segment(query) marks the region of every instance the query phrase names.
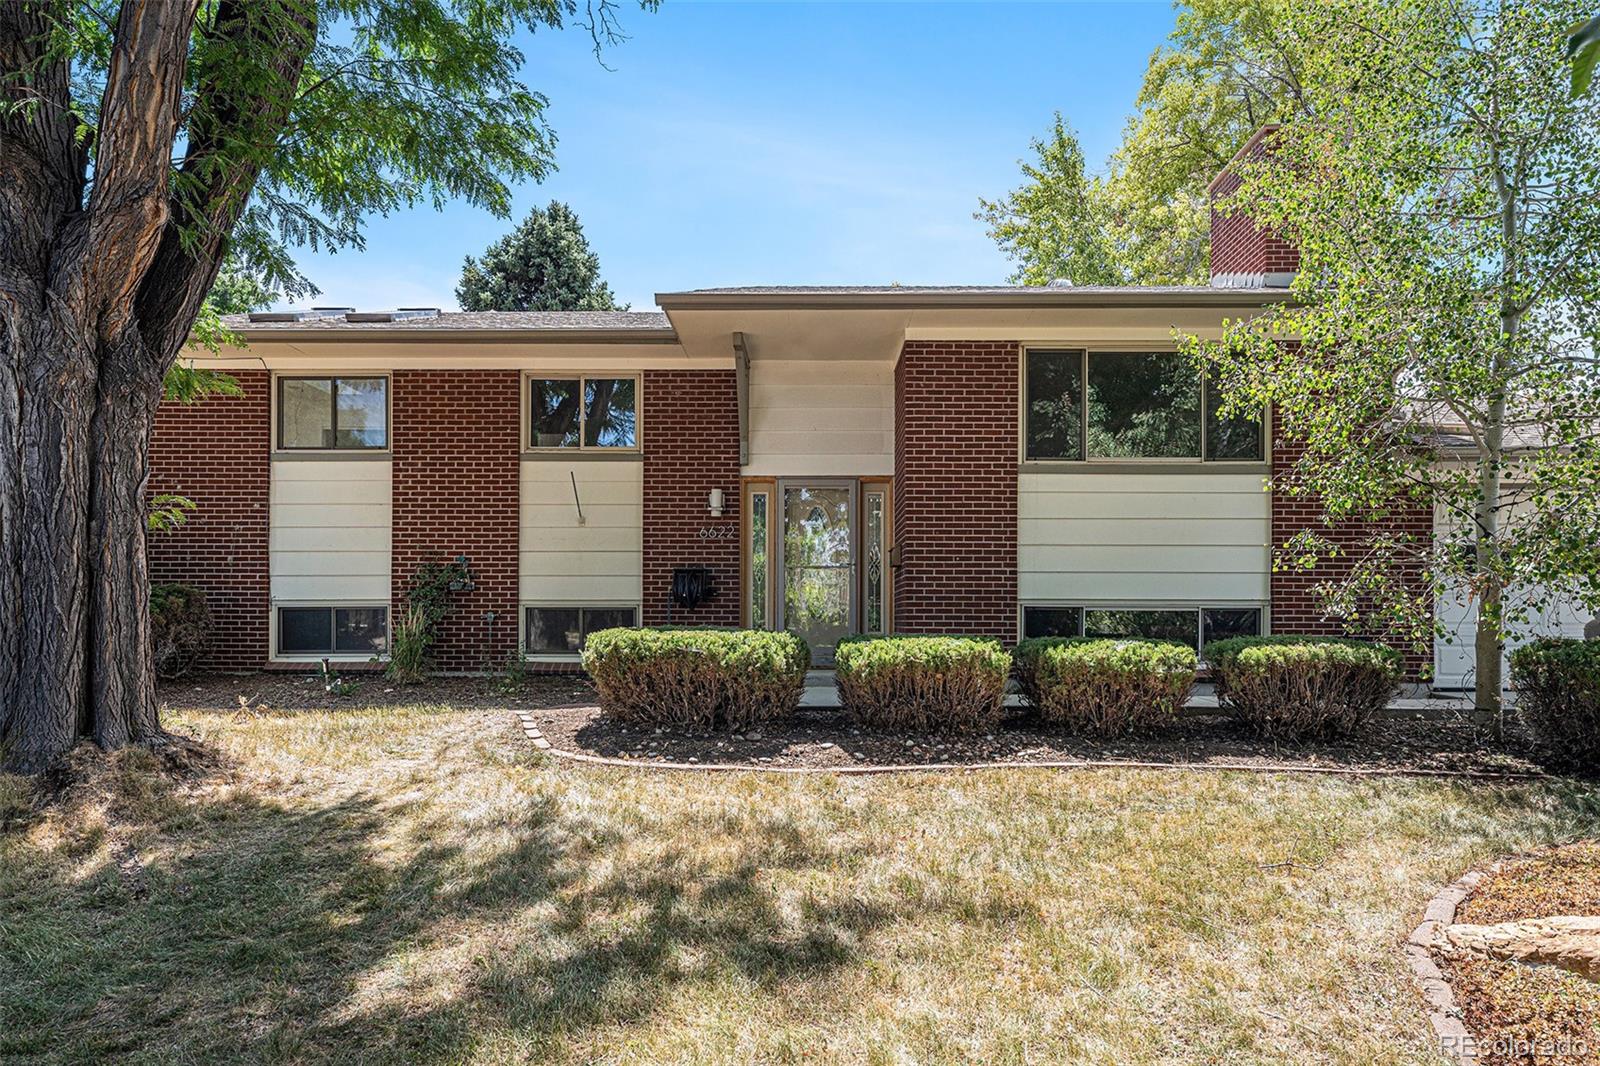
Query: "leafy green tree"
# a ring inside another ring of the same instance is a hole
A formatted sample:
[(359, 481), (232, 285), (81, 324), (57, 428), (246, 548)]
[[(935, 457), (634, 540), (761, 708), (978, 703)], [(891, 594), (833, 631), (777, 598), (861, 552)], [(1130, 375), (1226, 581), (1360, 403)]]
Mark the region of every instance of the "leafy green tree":
[[(1291, 30), (1304, 43), (1303, 108), (1261, 158), (1241, 165), (1242, 186), (1227, 208), (1244, 211), (1296, 241), (1302, 253), (1292, 301), (1229, 327), (1220, 343), (1194, 343), (1234, 411), (1273, 407), (1279, 432), (1305, 452), (1275, 489), (1320, 499), (1329, 521), (1380, 516), (1405, 503), (1439, 509), (1441, 533), (1406, 537), (1373, 532), (1357, 547), (1338, 548), (1320, 524), (1296, 537), (1279, 557), (1283, 565), (1308, 566), (1339, 555), (1348, 572), (1322, 583), (1327, 605), (1358, 625), (1380, 622), (1422, 641), (1435, 595), (1464, 593), (1476, 608), (1476, 704), (1497, 713), (1501, 702), (1501, 656), (1507, 626), (1563, 596), (1600, 607), (1600, 270), (1600, 99), (1572, 96), (1558, 70), (1564, 33), (1580, 12), (1571, 0), (1518, 5), (1456, 0), (1307, 0), (1291, 9)], [(1394, 576), (1408, 566), (1424, 576), (1425, 589), (1409, 588)]]
[[(268, 309), (282, 294), (248, 269), (235, 255), (227, 253), (191, 330), (190, 348), (217, 352), (225, 344), (242, 347), (244, 341), (225, 327), (221, 316)], [(223, 372), (204, 367), (192, 362), (175, 362), (167, 371), (163, 383), (164, 399), (193, 404), (208, 395), (243, 395), (235, 379)], [(151, 528), (170, 529), (182, 524), (182, 517)], [(309, 284), (297, 287), (296, 295), (315, 294)]]
[(1020, 163), (1026, 183), (997, 201), (982, 200), (976, 217), (988, 223), (990, 236), (1019, 264), (1012, 281), (1030, 285), (1045, 285), (1062, 278), (1078, 285), (1117, 285), (1125, 280), (1108, 239), (1108, 224), (1103, 214), (1099, 182), (1086, 176), (1084, 155), (1075, 133), (1067, 127), (1058, 111), (1049, 138), (1030, 142), (1037, 161)]
[(1104, 187), (1105, 215), (1111, 221), (1110, 236), (1123, 269), (1135, 281), (1146, 284), (1205, 284), (1209, 278), (1210, 228), (1208, 185), (1258, 127), (1293, 112), (1300, 99), (1300, 42), (1286, 23), (1286, 0), (1187, 0), (1178, 6), (1176, 28), (1168, 44), (1153, 54), (1121, 142), (1110, 159)]
[(1204, 284), (1209, 265), (1209, 210), (1206, 186), (1260, 125), (1291, 113), (1301, 100), (1299, 42), (1287, 23), (1286, 0), (1187, 0), (1178, 6), (1177, 25), (1169, 43), (1152, 54), (1135, 108), (1103, 178), (1086, 178), (1082, 150), (1058, 113), (1050, 136), (1032, 144), (1038, 161), (1023, 165), (1027, 183), (997, 202), (980, 201), (979, 217), (990, 224), (990, 235), (1020, 264), (1013, 280), (1026, 284), (1045, 284), (1056, 277), (1069, 277), (1077, 283)]
[(463, 311), (579, 311), (620, 309), (608, 285), (601, 279), (598, 256), (591, 251), (577, 216), (566, 203), (552, 201), (545, 209), (535, 208), (512, 232), (492, 243), (479, 259), (467, 256), (456, 294)]
[(0, 746), (10, 767), (39, 770), (85, 735), (106, 748), (165, 741), (156, 713), (144, 545), (149, 434), (167, 374), (190, 336), (228, 248), (264, 285), (289, 292), (307, 284), (294, 265), (293, 248), (360, 246), (365, 216), (456, 198), (504, 215), (514, 182), (544, 176), (552, 160), (544, 97), (521, 84), (513, 34), (584, 19), (597, 48), (615, 34), (614, 7), (602, 0), (197, 0), (157, 3), (12, 0), (0, 4)]

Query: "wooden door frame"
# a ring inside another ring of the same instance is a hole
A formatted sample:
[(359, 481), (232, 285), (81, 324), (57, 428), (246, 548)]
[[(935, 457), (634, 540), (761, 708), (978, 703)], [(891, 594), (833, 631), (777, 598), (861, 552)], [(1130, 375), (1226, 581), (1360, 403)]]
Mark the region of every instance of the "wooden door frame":
[[(768, 493), (767, 538), (766, 546), (768, 565), (766, 616), (770, 627), (776, 624), (782, 577), (778, 570), (778, 541), (782, 519), (781, 502), (779, 495), (780, 481), (840, 481), (839, 477), (813, 479), (770, 476), (741, 476), (740, 521), (740, 625), (750, 627), (751, 557), (751, 496), (753, 491)], [(865, 536), (865, 494), (869, 491), (882, 491), (885, 501), (882, 571), (884, 604), (884, 631), (894, 633), (894, 610), (893, 553), (895, 538), (894, 478), (888, 474), (849, 478), (855, 485), (852, 519), (858, 528), (852, 532), (859, 550)], [(863, 559), (858, 558), (854, 591), (857, 620), (865, 616), (867, 570)]]

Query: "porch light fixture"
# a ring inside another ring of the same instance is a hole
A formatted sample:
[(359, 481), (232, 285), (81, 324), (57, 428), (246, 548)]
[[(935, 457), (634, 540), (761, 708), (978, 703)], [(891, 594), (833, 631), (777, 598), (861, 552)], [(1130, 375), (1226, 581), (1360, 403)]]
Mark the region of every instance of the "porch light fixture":
[(708, 509), (711, 516), (716, 517), (722, 517), (724, 510), (724, 491), (719, 488), (713, 488), (708, 494)]

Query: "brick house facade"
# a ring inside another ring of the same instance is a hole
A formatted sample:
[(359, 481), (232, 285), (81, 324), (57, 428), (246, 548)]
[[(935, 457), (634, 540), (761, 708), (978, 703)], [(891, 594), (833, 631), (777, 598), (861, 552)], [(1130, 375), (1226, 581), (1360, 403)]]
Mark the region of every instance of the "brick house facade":
[(184, 583), (205, 589), (213, 624), (213, 646), (209, 664), (219, 670), (257, 669), (265, 663), (270, 617), (268, 608), (270, 455), (270, 383), (267, 371), (245, 369), (231, 372), (244, 395), (212, 397), (195, 404), (166, 403), (160, 408), (151, 441), (150, 495), (178, 494), (196, 504), (196, 510), (177, 532), (149, 534), (147, 551), (152, 583)]
[[(642, 624), (740, 625), (740, 542), (735, 535), (739, 522), (740, 479), (737, 384), (733, 371), (648, 371), (643, 377), (645, 441), (643, 451), (643, 585)], [(673, 606), (671, 595), (673, 571), (690, 567), (708, 570), (712, 597), (692, 609)], [(720, 518), (708, 515), (708, 496), (712, 488), (722, 489), (726, 505)], [(714, 537), (712, 530), (729, 534)]]
[(502, 664), (517, 650), (519, 554), (520, 375), (514, 370), (396, 370), (392, 376), (392, 525), (391, 600), (397, 612), (405, 611), (408, 591), (420, 565), (466, 559), (474, 588), (453, 594), (434, 659), (441, 671), (457, 672), (492, 669)]
[[(824, 649), (847, 632), (978, 633), (1011, 642), (1026, 634), (1132, 628), (1197, 640), (1224, 632), (1338, 633), (1342, 623), (1323, 616), (1312, 589), (1334, 571), (1304, 575), (1273, 566), (1274, 547), (1321, 518), (1315, 503), (1261, 490), (1293, 464), (1293, 446), (1261, 440), (1236, 454), (1211, 454), (1200, 422), (1175, 438), (1145, 438), (1140, 427), (1184, 425), (1153, 410), (1175, 363), (1173, 328), (1206, 335), (1285, 296), (1295, 250), (1241, 216), (1213, 213), (1215, 285), (1165, 288), (1011, 287), (744, 288), (658, 295), (661, 312), (343, 314), (337, 311), (240, 317), (249, 352), (224, 352), (217, 366), (236, 375), (246, 395), (161, 408), (153, 445), (151, 491), (190, 495), (201, 509), (185, 528), (150, 540), (154, 579), (201, 585), (217, 621), (216, 669), (313, 668), (325, 656), (356, 666), (382, 654), (418, 565), (466, 558), (475, 586), (455, 596), (434, 659), (441, 671), (492, 670), (520, 652), (538, 669), (572, 669), (588, 632), (621, 623), (790, 626)], [(1426, 538), (1433, 518), (1413, 507), (1384, 518), (1388, 531)], [(691, 608), (673, 598), (680, 572), (704, 572), (710, 595)], [(1046, 403), (1023, 403), (1038, 359)], [(1372, 530), (1358, 523), (1334, 532), (1354, 544)], [(1053, 449), (1035, 455), (1036, 419)], [(1409, 653), (1412, 674), (1423, 673), (1428, 657)], [(1212, 189), (1221, 198), (1234, 187), (1226, 175)]]
[(895, 374), (896, 508), (898, 563), (894, 570), (895, 624), (900, 632), (929, 634), (959, 632), (1014, 640), (1017, 614), (1018, 401), (1017, 388), (1020, 345), (1016, 342), (907, 342), (902, 349)]

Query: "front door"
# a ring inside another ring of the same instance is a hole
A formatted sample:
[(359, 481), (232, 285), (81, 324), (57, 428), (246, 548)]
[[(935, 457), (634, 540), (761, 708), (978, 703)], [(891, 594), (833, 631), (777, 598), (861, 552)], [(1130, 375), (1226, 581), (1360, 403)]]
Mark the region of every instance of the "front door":
[(792, 630), (802, 636), (812, 649), (813, 662), (819, 665), (831, 664), (837, 641), (855, 631), (856, 546), (854, 508), (855, 486), (851, 481), (785, 481), (780, 484), (782, 520), (780, 550), (781, 583), (779, 628)]

